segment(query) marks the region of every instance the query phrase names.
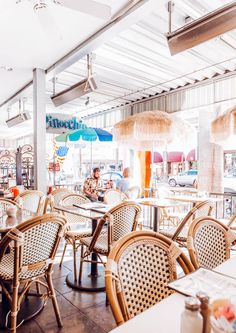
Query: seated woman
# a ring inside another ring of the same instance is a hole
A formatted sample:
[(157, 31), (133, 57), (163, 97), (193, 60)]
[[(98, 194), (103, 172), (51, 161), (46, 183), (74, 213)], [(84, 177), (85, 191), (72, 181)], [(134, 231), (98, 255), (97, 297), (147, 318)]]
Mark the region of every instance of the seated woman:
[(96, 167), (96, 168), (93, 169), (92, 175), (87, 177), (84, 183), (83, 190), (83, 192), (87, 198), (88, 198), (92, 201), (102, 201), (102, 197), (99, 194), (99, 189), (103, 188), (104, 184), (103, 185), (103, 181), (100, 177), (100, 169)]

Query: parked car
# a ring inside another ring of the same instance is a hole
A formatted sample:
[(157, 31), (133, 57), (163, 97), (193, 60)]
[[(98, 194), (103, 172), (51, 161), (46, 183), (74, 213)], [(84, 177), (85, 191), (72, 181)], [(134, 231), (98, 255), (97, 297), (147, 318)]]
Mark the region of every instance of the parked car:
[(197, 177), (198, 173), (197, 170), (188, 170), (190, 171), (186, 171), (182, 172), (175, 176), (170, 176), (169, 181), (169, 185), (173, 187), (177, 185), (184, 186), (188, 185), (189, 186), (196, 186), (197, 184)]
[(108, 181), (112, 180), (113, 182), (113, 183), (117, 184), (122, 178), (123, 177), (122, 174), (116, 171), (107, 171), (109, 172), (104, 172), (106, 173), (101, 174), (101, 178), (103, 179), (104, 183), (104, 185), (106, 185)]
[[(176, 185), (183, 186), (192, 186), (196, 187), (197, 185), (198, 170), (190, 170), (182, 172), (175, 176), (170, 176), (168, 182), (171, 187), (178, 186)], [(236, 192), (236, 170), (223, 176), (225, 177), (223, 179), (224, 185), (224, 192)]]

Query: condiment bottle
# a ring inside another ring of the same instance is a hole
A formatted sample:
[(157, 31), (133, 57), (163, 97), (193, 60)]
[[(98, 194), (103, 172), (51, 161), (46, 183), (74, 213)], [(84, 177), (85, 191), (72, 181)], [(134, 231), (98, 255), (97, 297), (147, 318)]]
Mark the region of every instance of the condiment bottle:
[(200, 312), (203, 318), (203, 333), (210, 333), (211, 331), (211, 326), (210, 319), (211, 311), (209, 307), (209, 298), (207, 294), (203, 292), (198, 292), (196, 296), (197, 296), (200, 301), (201, 305), (200, 306)]
[(197, 298), (193, 297), (187, 297), (185, 301), (185, 309), (181, 315), (181, 333), (202, 333), (203, 323), (203, 319), (199, 311), (200, 307), (200, 302)]

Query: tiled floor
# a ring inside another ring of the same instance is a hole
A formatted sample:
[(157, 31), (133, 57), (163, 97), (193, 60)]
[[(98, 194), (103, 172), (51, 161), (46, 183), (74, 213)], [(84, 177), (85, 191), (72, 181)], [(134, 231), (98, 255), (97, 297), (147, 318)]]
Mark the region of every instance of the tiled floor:
[[(40, 314), (36, 316), (31, 320), (24, 323), (17, 329), (17, 333), (40, 333), (44, 332), (51, 333), (102, 333), (108, 332), (116, 326), (110, 307), (105, 305), (105, 292), (91, 293), (74, 290), (67, 286), (65, 280), (66, 276), (72, 269), (72, 259), (71, 252), (68, 251), (62, 268), (60, 270), (58, 263), (55, 264), (54, 269), (54, 274), (53, 278), (60, 310), (63, 322), (63, 328), (58, 328), (55, 317), (51, 301), (48, 302)], [(57, 262), (59, 261), (62, 249), (60, 246), (57, 257)], [(0, 333), (6, 333), (6, 330), (0, 330)]]

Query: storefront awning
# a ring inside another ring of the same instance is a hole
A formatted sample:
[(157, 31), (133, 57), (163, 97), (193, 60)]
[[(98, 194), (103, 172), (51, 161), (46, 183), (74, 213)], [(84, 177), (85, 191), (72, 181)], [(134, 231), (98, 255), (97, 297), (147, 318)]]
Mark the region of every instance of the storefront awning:
[(186, 160), (190, 162), (192, 161), (196, 161), (197, 160), (196, 151), (195, 149), (191, 150), (187, 155)]
[(163, 158), (161, 154), (158, 152), (154, 152), (154, 163), (162, 163), (163, 162)]
[(167, 161), (170, 162), (181, 162), (185, 161), (184, 155), (183, 152), (170, 152), (168, 153), (168, 157)]

